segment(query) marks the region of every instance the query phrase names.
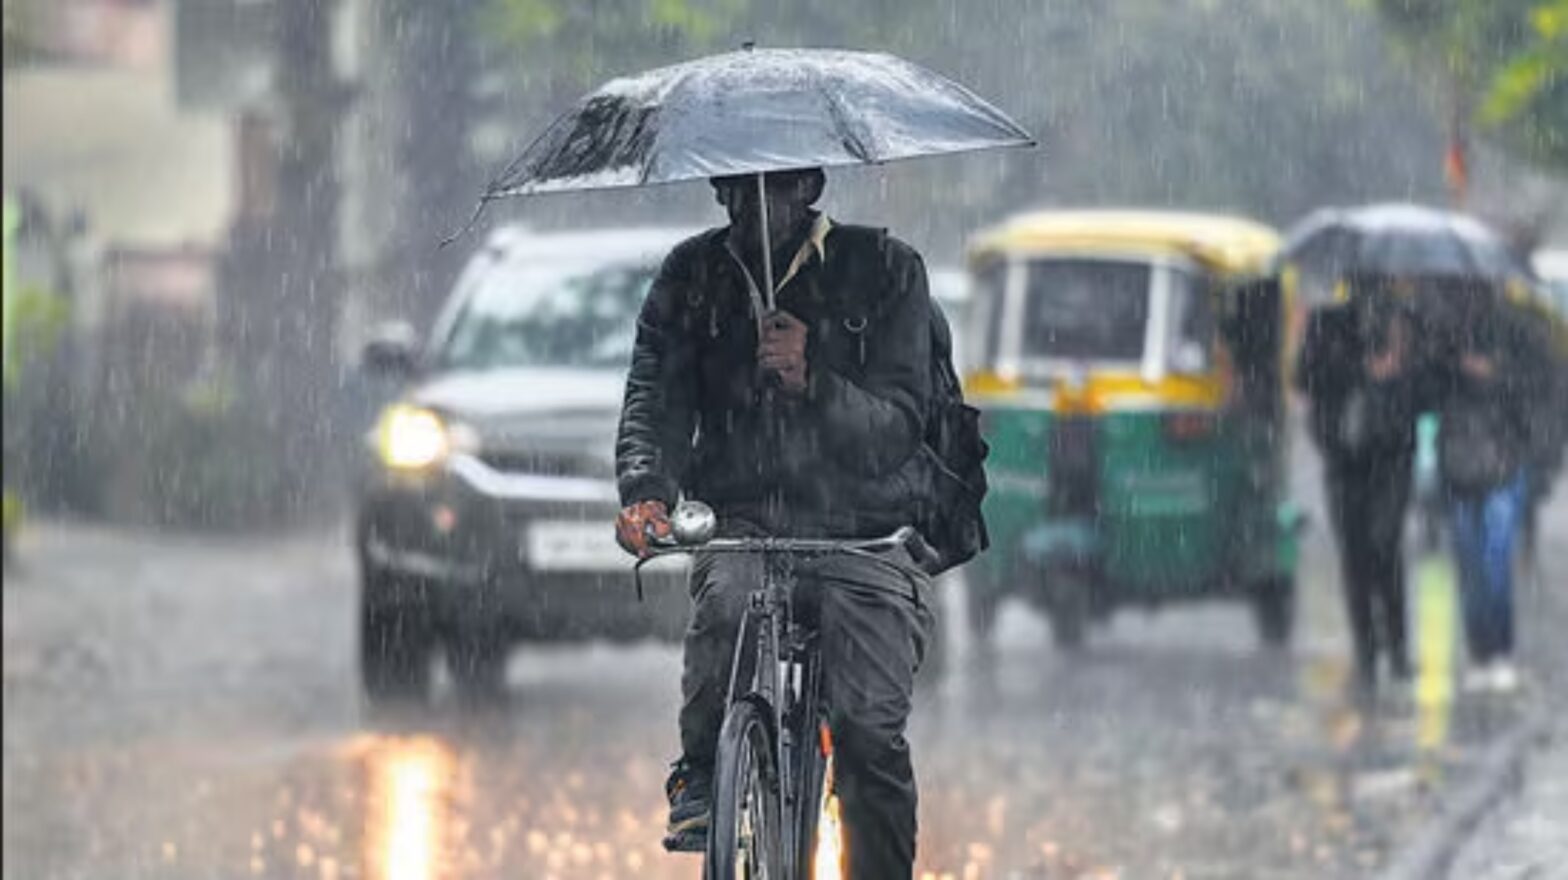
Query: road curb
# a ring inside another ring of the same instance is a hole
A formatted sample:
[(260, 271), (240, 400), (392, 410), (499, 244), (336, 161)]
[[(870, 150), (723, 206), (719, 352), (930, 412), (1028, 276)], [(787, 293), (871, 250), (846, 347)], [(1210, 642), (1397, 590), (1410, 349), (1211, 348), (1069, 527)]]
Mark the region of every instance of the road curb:
[(1445, 799), (1435, 820), (1426, 825), (1407, 845), (1398, 850), (1386, 868), (1376, 876), (1376, 880), (1436, 880), (1445, 876), (1453, 860), (1486, 815), (1520, 781), (1522, 764), (1530, 747), (1546, 735), (1548, 728), (1548, 714), (1538, 710), (1528, 715), (1487, 749), (1474, 777)]

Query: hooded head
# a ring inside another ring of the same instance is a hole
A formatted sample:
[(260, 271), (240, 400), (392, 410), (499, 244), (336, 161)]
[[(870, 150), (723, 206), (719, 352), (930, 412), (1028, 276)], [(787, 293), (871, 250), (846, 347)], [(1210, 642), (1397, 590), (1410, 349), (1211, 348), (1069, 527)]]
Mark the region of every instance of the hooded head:
[[(777, 247), (800, 231), (810, 215), (810, 208), (820, 198), (825, 186), (825, 175), (821, 168), (806, 169), (768, 173), (764, 176), (768, 219), (768, 240)], [(754, 173), (710, 178), (717, 202), (725, 207), (736, 239), (749, 250), (759, 247), (758, 229), (759, 220), (757, 179)]]

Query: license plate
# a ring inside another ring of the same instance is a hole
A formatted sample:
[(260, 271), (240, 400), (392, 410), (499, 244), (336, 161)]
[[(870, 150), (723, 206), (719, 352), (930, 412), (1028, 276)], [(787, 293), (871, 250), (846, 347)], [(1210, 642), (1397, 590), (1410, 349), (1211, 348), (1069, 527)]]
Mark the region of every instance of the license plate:
[(607, 522), (535, 521), (527, 529), (526, 550), (529, 567), (536, 570), (551, 571), (626, 571), (629, 575), (634, 559), (619, 548), (614, 535), (614, 525)]

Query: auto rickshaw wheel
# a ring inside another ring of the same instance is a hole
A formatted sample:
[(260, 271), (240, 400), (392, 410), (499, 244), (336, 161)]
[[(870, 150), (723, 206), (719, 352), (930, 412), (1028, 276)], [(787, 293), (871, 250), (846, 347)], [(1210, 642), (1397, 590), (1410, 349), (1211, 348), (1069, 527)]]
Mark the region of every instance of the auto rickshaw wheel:
[(1252, 602), (1254, 615), (1260, 638), (1267, 647), (1276, 648), (1288, 646), (1293, 632), (1295, 612), (1295, 586), (1293, 576), (1281, 575), (1261, 581), (1253, 587)]

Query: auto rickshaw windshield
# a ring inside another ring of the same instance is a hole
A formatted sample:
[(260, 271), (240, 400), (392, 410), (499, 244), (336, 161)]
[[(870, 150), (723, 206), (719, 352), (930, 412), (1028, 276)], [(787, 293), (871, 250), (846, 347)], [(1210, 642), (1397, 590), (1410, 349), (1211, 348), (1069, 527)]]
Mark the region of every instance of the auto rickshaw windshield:
[[(1028, 375), (1056, 374), (1063, 364), (1091, 363), (1182, 374), (1202, 373), (1209, 368), (1209, 347), (1215, 327), (1206, 277), (1194, 268), (1173, 262), (1091, 256), (1049, 256), (1022, 260), (1021, 296), (1001, 296), (1007, 281), (1000, 262), (983, 267), (976, 275), (976, 288), (993, 293), (993, 302), (976, 314), (986, 324), (980, 351), (994, 364), (1007, 359), (1014, 350)], [(1014, 302), (1015, 310), (994, 303), (995, 298)]]
[(1148, 264), (1086, 259), (1035, 260), (1028, 265), (1023, 344), (1025, 358), (1125, 361), (1138, 362), (1143, 356), (1149, 310), (1150, 268)]

